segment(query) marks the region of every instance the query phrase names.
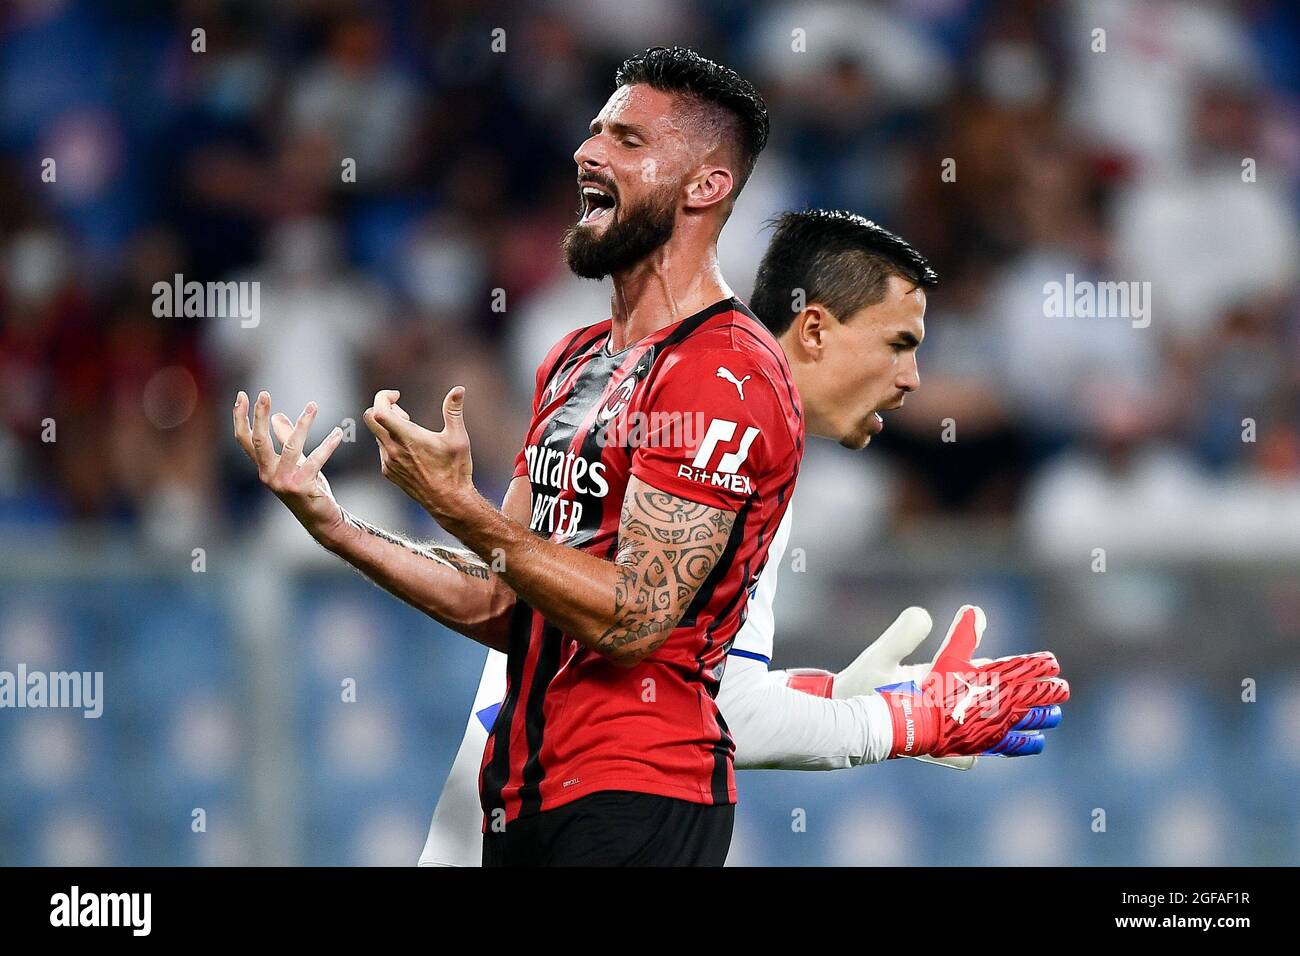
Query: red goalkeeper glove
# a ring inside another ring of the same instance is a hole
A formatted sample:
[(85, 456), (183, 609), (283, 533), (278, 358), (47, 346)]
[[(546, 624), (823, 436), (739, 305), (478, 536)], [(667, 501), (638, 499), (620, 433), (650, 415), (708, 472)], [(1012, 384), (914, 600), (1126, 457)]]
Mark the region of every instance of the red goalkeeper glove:
[(960, 608), (930, 671), (919, 687), (911, 681), (879, 689), (890, 709), (895, 737), (889, 757), (928, 755), (936, 757), (983, 755), (999, 745), (1013, 727), (1020, 723), (1036, 708), (1050, 708), (1069, 699), (1069, 684), (1058, 676), (1060, 671), (1055, 655), (1048, 651), (991, 660), (977, 666), (970, 660), (986, 624), (982, 610), (969, 605)]

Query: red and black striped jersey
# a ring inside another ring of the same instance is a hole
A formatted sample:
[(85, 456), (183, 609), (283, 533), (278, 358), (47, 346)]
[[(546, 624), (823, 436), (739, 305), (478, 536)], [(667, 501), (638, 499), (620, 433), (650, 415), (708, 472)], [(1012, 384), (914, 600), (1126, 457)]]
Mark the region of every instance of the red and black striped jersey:
[(737, 514), (724, 552), (669, 637), (637, 666), (623, 669), (564, 633), (520, 600), (515, 609), (509, 633), (507, 693), (493, 726), (479, 775), (482, 803), (489, 822), (503, 810), (506, 821), (544, 811), (600, 790), (630, 790), (707, 804), (735, 802), (733, 742), (714, 702), (728, 650), (744, 620), (749, 593), (793, 492), (805, 440), (802, 411), (784, 354), (771, 334), (740, 301), (730, 297), (612, 354), (609, 320), (571, 333), (553, 348), (538, 369), (532, 419), (514, 474), (530, 478), (532, 497), (531, 529), (549, 539), (612, 560), (616, 553), (621, 508), (630, 475), (672, 495)]

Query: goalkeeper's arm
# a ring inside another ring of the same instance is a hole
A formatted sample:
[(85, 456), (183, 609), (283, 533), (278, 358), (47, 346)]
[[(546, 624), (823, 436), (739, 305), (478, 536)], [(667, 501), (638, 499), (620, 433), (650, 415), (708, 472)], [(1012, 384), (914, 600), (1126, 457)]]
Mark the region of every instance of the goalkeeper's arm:
[(888, 758), (893, 737), (892, 721), (887, 705), (879, 695), (861, 695), (843, 699), (821, 696), (791, 687), (788, 671), (770, 670), (762, 662), (733, 657), (729, 662), (716, 700), (736, 743), (736, 769), (832, 770), (881, 761)]
[[(918, 703), (940, 709), (920, 688), (931, 684), (935, 664), (902, 664), (928, 635), (932, 621), (925, 610), (912, 606), (847, 667), (837, 673), (809, 669), (769, 671), (764, 662), (738, 656), (730, 659), (716, 700), (736, 743), (736, 769), (834, 770), (906, 755), (957, 769), (971, 769), (979, 752), (1010, 757), (1040, 754), (1046, 741), (1042, 733), (1061, 722), (1061, 703), (1068, 699), (1068, 685), (1054, 677), (1059, 672), (1053, 655), (1045, 653), (993, 660), (954, 657), (946, 670), (976, 682), (975, 671), (994, 675), (988, 686), (995, 687), (1003, 671), (1025, 685), (1016, 687), (1024, 706), (1007, 705), (993, 715), (1005, 723), (1002, 737), (947, 745), (947, 755), (935, 757), (923, 748), (918, 755), (901, 746), (913, 744), (912, 710)], [(960, 610), (939, 651), (941, 657), (957, 635), (968, 656), (979, 643), (986, 623), (982, 610), (967, 605)], [(958, 730), (977, 737), (989, 721), (973, 720), (966, 710), (968, 700), (949, 697), (957, 730), (943, 722), (933, 726), (958, 738)], [(931, 720), (942, 721), (947, 710)]]
[[(882, 686), (923, 681), (931, 666), (903, 663), (927, 637), (933, 624), (930, 615), (920, 607), (909, 607), (849, 665), (838, 673), (808, 669), (772, 670), (758, 660), (735, 656), (729, 658), (717, 701), (736, 743), (736, 769), (832, 770), (887, 760), (893, 740), (893, 721), (886, 703), (874, 690)], [(974, 757), (922, 758), (958, 769), (971, 769)]]

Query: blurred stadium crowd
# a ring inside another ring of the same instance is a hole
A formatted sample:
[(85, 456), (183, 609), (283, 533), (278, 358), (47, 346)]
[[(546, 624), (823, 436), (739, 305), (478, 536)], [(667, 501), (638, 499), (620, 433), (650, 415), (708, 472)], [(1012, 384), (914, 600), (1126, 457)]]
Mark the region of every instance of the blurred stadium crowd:
[[(1237, 479), (1251, 495), (1300, 479), (1300, 375), (1296, 277), (1300, 168), (1300, 18), (1290, 3), (991, 3), (932, 0), (876, 4), (618, 2), (494, 3), (215, 2), (101, 4), (27, 0), (10, 5), (3, 30), (0, 207), (5, 520), (28, 523), (101, 518), (178, 536), (210, 521), (215, 500), (232, 521), (247, 511), (248, 471), (225, 434), (228, 392), (264, 386), (291, 416), (314, 397), (325, 421), (359, 416), (377, 387), (398, 384), (427, 421), (453, 379), (467, 384), (480, 468), (499, 482), (512, 457), (534, 364), (558, 332), (607, 314), (602, 288), (569, 277), (555, 249), (577, 206), (571, 155), (607, 94), (616, 63), (672, 23), (672, 39), (698, 46), (754, 78), (772, 104), (773, 140), (726, 236), (726, 275), (746, 292), (764, 244), (763, 218), (802, 205), (854, 208), (908, 237), (935, 261), (944, 283), (932, 300), (922, 388), (879, 444), (907, 477), (880, 505), (891, 514), (1017, 515), (1037, 502), (1048, 513), (1088, 506), (1090, 495)], [(152, 285), (177, 273), (198, 281), (250, 278), (262, 281), (264, 325), (154, 317)], [(1045, 318), (1042, 286), (1066, 277), (1152, 283), (1152, 326), (1135, 330), (1125, 317)], [(334, 464), (337, 475), (375, 472), (369, 447)], [(939, 421), (960, 409), (956, 442), (942, 443)], [(45, 156), (58, 158), (57, 183), (36, 179)], [(190, 27), (206, 29), (207, 53), (190, 52)], [(56, 419), (60, 441), (39, 440), (44, 417)], [(1243, 418), (1257, 421), (1257, 441), (1242, 442)], [(1094, 27), (1105, 28), (1106, 52), (1092, 52)], [(356, 160), (356, 183), (341, 181), (345, 158)], [(942, 181), (943, 159), (954, 159), (955, 182)], [(1255, 181), (1243, 182), (1243, 158), (1255, 161)], [(500, 27), (506, 50), (493, 53), (492, 30)]]
[[(1182, 749), (1143, 776), (1151, 757), (1116, 728), (1112, 754), (1081, 730), (1067, 767), (996, 768), (975, 784), (989, 830), (1012, 840), (963, 847), (954, 798), (917, 808), (906, 794), (935, 769), (900, 767), (864, 802), (861, 775), (750, 777), (737, 840), (739, 862), (1288, 862), (1300, 847), (1300, 816), (1281, 796), (1285, 774), (1300, 775), (1300, 682), (1269, 706), (1287, 749), (1277, 763), (1226, 708), (1199, 741), (1194, 694), (1234, 701), (1244, 664), (1218, 641), (1260, 650), (1273, 674), (1295, 674), (1300, 505), (1300, 9), (1288, 2), (902, 0), (828, 3), (659, 0), (288, 2), (13, 0), (0, 13), (0, 635), (0, 660), (68, 657), (101, 664), (132, 689), (106, 753), (78, 717), (26, 733), (0, 713), (0, 740), (30, 772), (0, 783), (0, 862), (280, 862), (259, 854), (275, 794), (257, 788), (278, 754), (247, 742), (267, 726), (249, 670), (266, 662), (235, 641), (228, 600), (166, 575), (93, 586), (58, 569), (38, 585), (21, 576), (36, 541), (125, 540), (133, 556), (190, 554), (194, 547), (297, 558), (312, 570), (287, 606), (296, 623), (281, 662), (315, 660), (297, 700), (367, 666), (387, 675), (388, 705), (337, 715), (322, 703), (290, 709), (310, 748), (289, 788), (305, 800), (298, 839), (278, 848), (288, 862), (407, 862), (459, 736), (477, 665), (475, 650), (331, 566), (264, 491), (229, 433), (234, 391), (266, 389), (290, 417), (317, 400), (321, 433), (350, 418), (358, 432), (326, 469), (341, 502), (377, 523), (428, 536), (434, 527), (383, 480), (360, 415), (379, 387), (398, 387), (416, 420), (436, 425), (446, 388), (465, 383), (478, 486), (499, 500), (524, 428), (535, 362), (562, 332), (607, 316), (608, 287), (569, 276), (557, 245), (577, 206), (572, 157), (624, 57), (653, 43), (686, 43), (752, 77), (772, 108), (772, 139), (722, 239), (723, 272), (744, 298), (764, 247), (766, 218), (803, 205), (851, 208), (902, 234), (932, 259), (943, 281), (931, 297), (919, 390), (863, 456), (810, 443), (791, 544), (807, 548), (809, 575), (784, 575), (778, 663), (839, 666), (862, 629), (926, 599), (941, 622), (963, 600), (988, 602), (992, 629), (1075, 657)], [(1067, 797), (1090, 779), (1169, 800), (1216, 767), (1224, 790), (1146, 808), (1165, 829), (1115, 850), (1064, 835), (1095, 797)], [(261, 319), (156, 317), (153, 285), (184, 279), (259, 281)], [(1076, 281), (1151, 283), (1151, 321), (1048, 316), (1044, 285)], [(161, 806), (199, 802), (229, 800), (243, 828), (217, 852), (184, 850)], [(1176, 656), (1180, 634), (1198, 666), (1159, 691), (1110, 681), (1137, 649)], [(1037, 831), (1025, 837), (996, 802), (1012, 774), (1032, 775), (1050, 794)], [(790, 840), (791, 793), (854, 825), (854, 839)], [(1096, 547), (1156, 569), (1099, 583), (1088, 571)], [(361, 753), (372, 789), (349, 790), (327, 768)], [(125, 766), (139, 772), (114, 803), (83, 803)], [(1261, 793), (1234, 762), (1245, 737), (1251, 763), (1274, 782)], [(1111, 709), (1084, 697), (1077, 711), (1104, 723)], [(1168, 570), (1190, 559), (1208, 563), (1201, 577)], [(1236, 578), (1223, 561), (1267, 568)]]

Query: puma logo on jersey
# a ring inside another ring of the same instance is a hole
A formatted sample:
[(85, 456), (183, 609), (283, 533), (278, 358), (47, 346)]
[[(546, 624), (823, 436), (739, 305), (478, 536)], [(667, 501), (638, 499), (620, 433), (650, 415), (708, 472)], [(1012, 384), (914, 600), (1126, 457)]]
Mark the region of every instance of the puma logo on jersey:
[(743, 379), (737, 380), (732, 372), (725, 367), (720, 366), (717, 370), (716, 376), (728, 381), (736, 387), (742, 402), (745, 398), (743, 389), (744, 383), (750, 379), (753, 375), (746, 375)]
[(976, 697), (984, 695), (996, 689), (993, 685), (972, 685), (957, 674), (952, 675), (958, 681), (967, 689), (966, 693), (953, 709), (952, 716), (953, 720), (959, 724), (963, 724), (967, 711), (975, 701)]

